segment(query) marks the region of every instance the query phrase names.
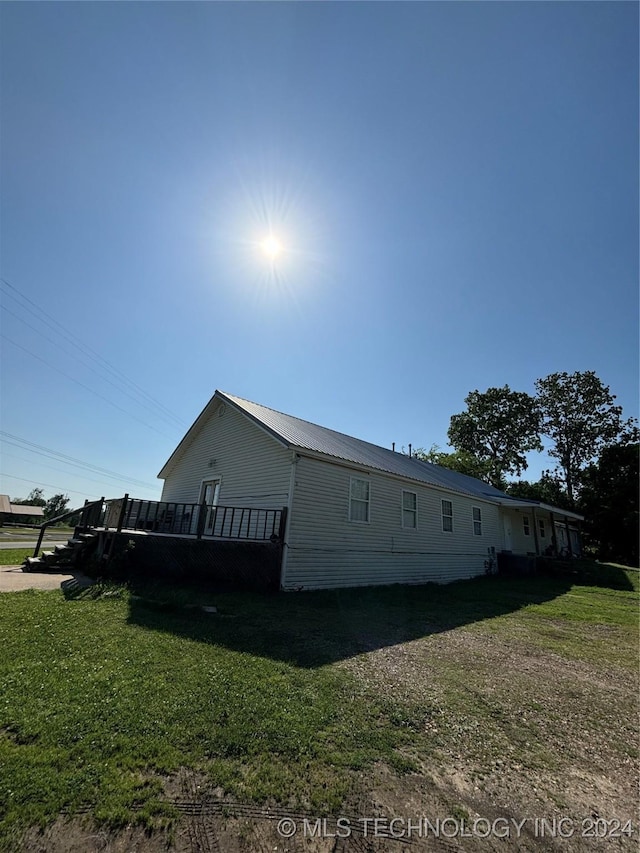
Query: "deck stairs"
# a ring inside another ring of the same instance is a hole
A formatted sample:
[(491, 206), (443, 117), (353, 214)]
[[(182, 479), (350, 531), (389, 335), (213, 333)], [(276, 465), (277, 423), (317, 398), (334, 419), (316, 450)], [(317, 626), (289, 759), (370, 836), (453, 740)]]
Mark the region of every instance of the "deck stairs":
[(96, 539), (96, 534), (89, 532), (85, 533), (77, 533), (64, 544), (56, 544), (53, 551), (49, 550), (42, 551), (41, 556), (26, 558), (22, 568), (24, 572), (58, 572), (72, 569), (76, 567), (82, 554), (89, 550)]

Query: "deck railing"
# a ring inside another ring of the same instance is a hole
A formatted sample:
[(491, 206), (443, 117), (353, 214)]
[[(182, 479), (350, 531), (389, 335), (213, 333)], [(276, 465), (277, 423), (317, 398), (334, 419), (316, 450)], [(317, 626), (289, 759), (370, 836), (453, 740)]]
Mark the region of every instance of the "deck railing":
[(104, 527), (109, 528), (152, 532), (180, 536), (212, 537), (238, 540), (267, 541), (282, 540), (287, 508), (272, 509), (249, 507), (214, 506), (202, 503), (162, 502), (131, 498), (126, 494), (123, 498), (106, 501), (106, 510), (104, 516)]
[(71, 510), (61, 515), (43, 522), (39, 527), (39, 535), (33, 555), (36, 558), (39, 554), (45, 532), (47, 528), (63, 521), (75, 519), (75, 532), (85, 532), (92, 527), (100, 526), (104, 523), (105, 511), (105, 499), (103, 497), (98, 500), (93, 502), (86, 501), (83, 507)]

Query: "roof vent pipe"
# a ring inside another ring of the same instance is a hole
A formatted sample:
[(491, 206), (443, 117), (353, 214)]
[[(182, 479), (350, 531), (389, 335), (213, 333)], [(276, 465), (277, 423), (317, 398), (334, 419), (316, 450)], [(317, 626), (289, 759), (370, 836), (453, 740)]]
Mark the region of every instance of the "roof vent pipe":
[(409, 443), (409, 456), (411, 459), (412, 455), (412, 445), (413, 444)]
[(392, 442), (392, 451), (395, 452), (395, 442)]

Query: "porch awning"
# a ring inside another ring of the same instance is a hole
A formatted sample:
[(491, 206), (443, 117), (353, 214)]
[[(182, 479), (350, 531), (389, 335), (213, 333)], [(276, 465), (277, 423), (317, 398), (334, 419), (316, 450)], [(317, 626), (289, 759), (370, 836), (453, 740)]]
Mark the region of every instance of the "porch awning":
[(508, 508), (516, 508), (541, 509), (566, 518), (570, 518), (579, 521), (583, 521), (585, 517), (577, 513), (541, 502), (516, 498), (509, 498), (498, 501), (499, 505)]

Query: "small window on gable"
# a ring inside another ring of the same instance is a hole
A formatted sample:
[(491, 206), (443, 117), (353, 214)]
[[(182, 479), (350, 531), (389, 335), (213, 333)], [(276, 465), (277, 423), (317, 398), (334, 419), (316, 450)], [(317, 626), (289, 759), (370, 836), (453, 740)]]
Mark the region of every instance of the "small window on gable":
[(472, 507), (473, 529), (474, 535), (482, 535), (482, 524), (481, 509), (478, 507)]
[(453, 509), (452, 502), (447, 500), (441, 500), (442, 510), (442, 530), (445, 532), (453, 532)]
[(370, 485), (369, 480), (351, 477), (350, 485), (349, 520), (353, 522), (368, 523), (370, 518)]
[(417, 494), (413, 492), (402, 490), (402, 527), (408, 529), (417, 529)]
[(539, 532), (540, 538), (545, 538), (545, 524), (544, 519), (538, 519)]
[(529, 516), (525, 515), (523, 517), (523, 528), (524, 534), (525, 536), (529, 536), (531, 531), (530, 530), (530, 521)]

